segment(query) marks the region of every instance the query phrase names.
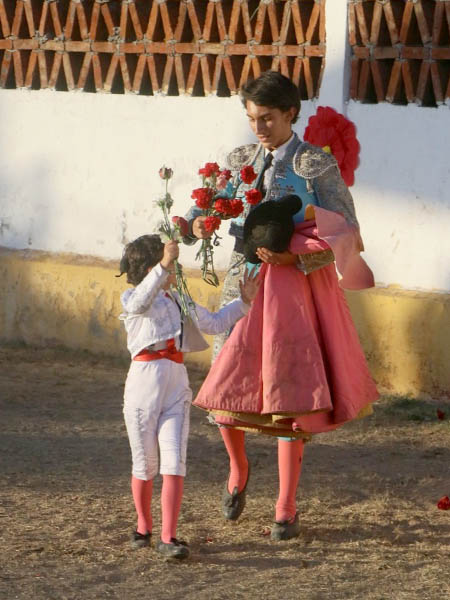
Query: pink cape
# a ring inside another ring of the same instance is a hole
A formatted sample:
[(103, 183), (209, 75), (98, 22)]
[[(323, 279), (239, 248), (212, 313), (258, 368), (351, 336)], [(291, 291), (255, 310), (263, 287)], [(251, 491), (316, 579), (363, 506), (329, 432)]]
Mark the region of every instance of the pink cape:
[[(251, 428), (272, 434), (317, 433), (334, 429), (341, 424), (353, 419), (378, 396), (375, 385), (370, 375), (344, 295), (339, 285), (334, 264), (330, 264), (305, 276), (296, 266), (263, 265), (260, 274), (263, 280), (257, 296), (248, 315), (237, 323), (213, 365), (193, 404), (216, 413), (216, 422), (238, 427)], [(290, 248), (293, 253), (302, 254), (330, 248), (334, 251), (337, 266), (348, 286), (353, 289), (373, 285), (373, 277), (370, 270), (359, 255), (361, 244), (357, 229), (348, 225), (342, 216), (316, 208), (316, 220), (297, 224)]]

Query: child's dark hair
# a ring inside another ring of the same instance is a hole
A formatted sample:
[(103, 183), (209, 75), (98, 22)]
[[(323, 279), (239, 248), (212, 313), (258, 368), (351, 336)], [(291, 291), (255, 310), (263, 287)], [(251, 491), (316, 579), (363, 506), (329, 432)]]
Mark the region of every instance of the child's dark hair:
[(148, 273), (148, 269), (155, 266), (163, 258), (164, 246), (158, 234), (142, 235), (132, 242), (128, 243), (125, 247), (122, 258), (120, 262), (120, 274), (116, 277), (120, 277), (123, 273), (127, 273), (127, 282), (133, 285), (138, 285)]
[(287, 112), (292, 107), (296, 109), (296, 113), (291, 123), (296, 123), (300, 110), (301, 102), (298, 88), (290, 79), (278, 72), (269, 70), (264, 72), (257, 78), (244, 84), (240, 90), (240, 98), (245, 108), (247, 101), (251, 101), (260, 106), (264, 106), (272, 108), (277, 108), (283, 112)]

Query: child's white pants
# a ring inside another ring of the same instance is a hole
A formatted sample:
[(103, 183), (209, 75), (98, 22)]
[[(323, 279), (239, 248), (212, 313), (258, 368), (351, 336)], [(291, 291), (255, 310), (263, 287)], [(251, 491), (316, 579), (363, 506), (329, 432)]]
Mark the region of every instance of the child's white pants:
[(189, 429), (189, 417), (192, 395), (185, 366), (166, 359), (160, 359), (149, 362), (132, 361), (126, 381), (124, 395), (124, 416), (132, 454), (132, 473), (137, 479), (148, 480), (153, 479), (158, 471), (158, 446), (160, 457), (160, 474), (186, 476), (186, 454)]

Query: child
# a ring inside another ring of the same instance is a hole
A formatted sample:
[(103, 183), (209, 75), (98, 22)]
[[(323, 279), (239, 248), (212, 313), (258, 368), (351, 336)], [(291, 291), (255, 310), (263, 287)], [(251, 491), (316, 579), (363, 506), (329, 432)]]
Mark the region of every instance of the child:
[(239, 319), (246, 314), (259, 286), (256, 277), (246, 275), (240, 285), (241, 297), (231, 302), (216, 313), (210, 313), (206, 308), (196, 305), (189, 318), (181, 318), (178, 295), (167, 290), (174, 282), (174, 261), (179, 255), (178, 243), (171, 241), (163, 245), (158, 235), (143, 235), (126, 246), (120, 265), (121, 274), (127, 272), (127, 281), (135, 287), (124, 292), (121, 297), (124, 312), (120, 315), (127, 332), (127, 343), (132, 359), (125, 386), (124, 399), (124, 416), (132, 454), (132, 471), (131, 488), (138, 519), (136, 528), (132, 536), (132, 545), (137, 548), (149, 546), (152, 532), (151, 502), (153, 481), (158, 469), (158, 449), (160, 458), (160, 472), (163, 477), (161, 497), (162, 527), (160, 539), (156, 545), (157, 552), (168, 559), (186, 559), (190, 553), (187, 544), (176, 539), (176, 527), (182, 499), (184, 477), (186, 470), (186, 452), (189, 424), (189, 414), (192, 396), (186, 369), (183, 363), (183, 352), (203, 350), (208, 346), (200, 333), (215, 334), (228, 329)]

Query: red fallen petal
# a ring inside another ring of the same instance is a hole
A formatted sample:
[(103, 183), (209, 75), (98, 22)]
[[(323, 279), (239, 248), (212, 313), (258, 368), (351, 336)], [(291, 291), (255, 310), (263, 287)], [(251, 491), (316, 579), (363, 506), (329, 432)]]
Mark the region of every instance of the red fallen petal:
[(438, 501), (437, 505), (438, 509), (445, 510), (449, 510), (450, 508), (450, 499), (448, 496), (444, 496)]
[(446, 413), (442, 411), (439, 409), (437, 409), (437, 418), (440, 420), (444, 420), (446, 417)]
[(270, 535), (271, 531), (270, 528), (267, 527), (262, 530), (261, 535), (266, 536)]
[(213, 538), (209, 537), (206, 537), (205, 539), (205, 543), (212, 543), (214, 541)]

